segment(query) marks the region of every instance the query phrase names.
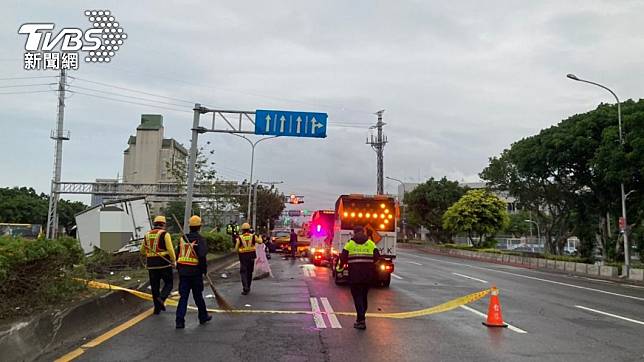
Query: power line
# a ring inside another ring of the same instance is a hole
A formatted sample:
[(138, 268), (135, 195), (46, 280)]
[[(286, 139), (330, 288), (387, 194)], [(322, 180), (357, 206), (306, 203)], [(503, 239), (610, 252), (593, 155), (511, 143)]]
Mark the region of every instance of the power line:
[(14, 85), (8, 85), (0, 86), (0, 88), (13, 88), (26, 87), (30, 87), (46, 85), (48, 86), (50, 85), (54, 85), (57, 83), (40, 83), (36, 84), (32, 84)]
[(55, 92), (58, 90), (53, 90), (46, 90), (28, 91), (9, 92), (0, 92), (0, 95), (22, 94), (24, 94), (40, 93), (49, 92)]
[(179, 112), (192, 114), (193, 112), (183, 109), (183, 110), (172, 108), (161, 106), (154, 104), (135, 102), (129, 101), (108, 97), (91, 94), (82, 92), (74, 91), (70, 90), (69, 92), (74, 94), (78, 94), (92, 97), (119, 102), (137, 105), (152, 107), (174, 111)]
[(104, 94), (114, 95), (120, 97), (125, 97), (140, 100), (152, 102), (162, 104), (171, 105), (180, 107), (184, 107), (184, 105), (175, 103), (165, 102), (153, 99), (128, 95), (123, 95), (118, 93), (90, 88), (69, 84), (69, 87), (96, 92)]
[(31, 76), (29, 77), (14, 77), (0, 78), (0, 81), (9, 80), (15, 80), (30, 79), (34, 79), (53, 78), (57, 78), (57, 76)]
[[(260, 98), (277, 100), (320, 107), (330, 108), (358, 113), (373, 114), (373, 111), (360, 110), (349, 108), (342, 106), (334, 106), (292, 99), (285, 98), (250, 92), (242, 91), (210, 86), (208, 86), (179, 79), (168, 77), (164, 75), (151, 72), (147, 72), (125, 70), (126, 68), (114, 67), (117, 71), (119, 70), (126, 73), (145, 73), (153, 75), (157, 78), (164, 78), (172, 81), (203, 88), (251, 96)], [(206, 104), (202, 104), (212, 108), (217, 108)]]
[(70, 78), (81, 81), (90, 83), (107, 87), (110, 87), (127, 91), (137, 93), (143, 94), (155, 97), (173, 100), (187, 103), (193, 105), (199, 102), (187, 100), (179, 98), (171, 97), (152, 93), (133, 89), (125, 87), (110, 84), (76, 77), (70, 76)]

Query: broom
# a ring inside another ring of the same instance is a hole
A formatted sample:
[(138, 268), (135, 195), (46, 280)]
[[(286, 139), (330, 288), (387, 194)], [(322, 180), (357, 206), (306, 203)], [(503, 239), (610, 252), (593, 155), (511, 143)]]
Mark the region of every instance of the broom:
[[(228, 313), (234, 309), (223, 297), (216, 289), (209, 275), (206, 272), (206, 277), (209, 284), (215, 297), (216, 302), (219, 307), (220, 308)], [(189, 240), (186, 235), (177, 219), (173, 213), (174, 220), (178, 227), (181, 232), (182, 236), (187, 243)]]

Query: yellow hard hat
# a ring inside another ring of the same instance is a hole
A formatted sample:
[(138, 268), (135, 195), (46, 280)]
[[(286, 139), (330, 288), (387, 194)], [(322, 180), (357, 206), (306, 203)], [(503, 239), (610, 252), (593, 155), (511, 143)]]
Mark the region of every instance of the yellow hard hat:
[(154, 223), (161, 223), (165, 224), (166, 223), (166, 219), (165, 216), (159, 215), (154, 218)]
[(189, 226), (200, 226), (202, 225), (202, 221), (200, 217), (196, 215), (193, 215), (189, 220)]
[(241, 225), (241, 229), (244, 230), (250, 230), (251, 228), (250, 224), (248, 223), (244, 223)]

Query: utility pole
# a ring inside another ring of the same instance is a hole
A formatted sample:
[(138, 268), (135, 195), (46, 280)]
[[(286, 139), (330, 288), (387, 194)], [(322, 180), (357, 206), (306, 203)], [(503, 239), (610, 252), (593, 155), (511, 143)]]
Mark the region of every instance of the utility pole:
[(387, 142), (387, 137), (383, 135), (383, 127), (386, 123), (383, 122), (382, 117), (384, 110), (381, 110), (375, 113), (378, 117), (378, 120), (375, 126), (372, 126), (371, 129), (377, 128), (377, 135), (375, 138), (372, 134), (368, 140), (367, 138), (366, 144), (369, 144), (373, 148), (377, 155), (377, 195), (384, 195), (384, 148)]
[(253, 187), (253, 199), (254, 201), (253, 206), (253, 210), (252, 227), (254, 231), (256, 227), (257, 207), (257, 190), (259, 182), (260, 181), (256, 181)]
[(46, 238), (48, 239), (57, 237), (58, 219), (57, 208), (59, 199), (58, 188), (58, 184), (61, 180), (62, 158), (62, 151), (63, 141), (69, 140), (69, 132), (65, 132), (63, 128), (64, 124), (65, 91), (66, 81), (66, 73), (64, 69), (61, 70), (58, 87), (58, 97), (57, 124), (56, 129), (51, 132), (50, 138), (56, 141), (55, 146), (53, 173), (49, 200)]

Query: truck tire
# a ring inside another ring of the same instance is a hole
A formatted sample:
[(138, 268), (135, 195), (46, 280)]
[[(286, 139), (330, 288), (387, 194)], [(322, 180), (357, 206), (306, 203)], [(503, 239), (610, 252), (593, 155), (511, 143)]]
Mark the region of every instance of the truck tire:
[(382, 281), (381, 281), (380, 285), (385, 288), (388, 288), (390, 285), (391, 280), (391, 276), (392, 275), (388, 274), (386, 279)]

